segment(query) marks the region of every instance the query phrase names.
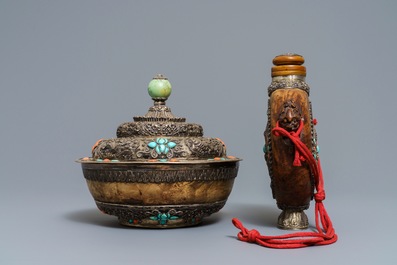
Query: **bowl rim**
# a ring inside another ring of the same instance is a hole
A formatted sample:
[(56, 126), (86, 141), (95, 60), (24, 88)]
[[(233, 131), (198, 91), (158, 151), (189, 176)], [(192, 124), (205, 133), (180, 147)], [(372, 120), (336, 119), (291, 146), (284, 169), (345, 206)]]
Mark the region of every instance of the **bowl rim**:
[(111, 160), (107, 161), (101, 160), (95, 160), (92, 158), (86, 159), (88, 158), (81, 158), (75, 161), (76, 162), (82, 164), (109, 164), (120, 165), (127, 164), (125, 165), (131, 164), (135, 164), (133, 165), (139, 164), (143, 165), (170, 164), (210, 164), (223, 163), (238, 162), (244, 160), (236, 157), (232, 157), (228, 156), (230, 157), (225, 157), (206, 159), (189, 160), (185, 159), (186, 160), (180, 159), (175, 160), (159, 159), (146, 160), (134, 161), (127, 161)]

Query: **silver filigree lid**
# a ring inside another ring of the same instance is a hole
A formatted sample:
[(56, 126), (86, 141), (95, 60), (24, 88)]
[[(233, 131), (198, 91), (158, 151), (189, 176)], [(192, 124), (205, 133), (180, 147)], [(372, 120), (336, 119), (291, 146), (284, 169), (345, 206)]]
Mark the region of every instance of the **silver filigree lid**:
[(151, 81), (148, 86), (148, 92), (154, 102), (147, 112), (145, 116), (135, 116), (133, 122), (126, 122), (121, 124), (117, 129), (116, 138), (108, 139), (101, 139), (96, 142), (92, 148), (92, 156), (83, 158), (78, 162), (108, 162), (112, 163), (119, 162), (158, 162), (162, 163), (177, 162), (191, 162), (196, 160), (200, 162), (238, 161), (239, 159), (235, 157), (226, 155), (226, 147), (223, 141), (218, 138), (213, 138), (203, 137), (203, 129), (201, 125), (193, 123), (187, 123), (185, 118), (177, 117), (172, 113), (170, 108), (166, 105), (166, 101), (170, 95), (172, 90), (171, 85), (167, 78), (163, 75), (156, 75)]

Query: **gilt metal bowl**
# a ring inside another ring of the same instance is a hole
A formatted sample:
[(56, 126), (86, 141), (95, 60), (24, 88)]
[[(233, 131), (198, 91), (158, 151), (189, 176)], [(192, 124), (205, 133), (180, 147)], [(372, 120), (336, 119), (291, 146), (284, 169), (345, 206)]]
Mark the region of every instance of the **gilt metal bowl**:
[(218, 138), (203, 137), (203, 130), (200, 124), (186, 123), (186, 119), (174, 116), (165, 102), (171, 93), (171, 85), (166, 77), (158, 74), (149, 84), (148, 91), (154, 102), (146, 115), (134, 117), (134, 122), (127, 122), (120, 125), (117, 130), (117, 138), (103, 140), (99, 140), (93, 145), (91, 157), (85, 157), (78, 160), (81, 165), (89, 189), (99, 209), (106, 214), (117, 216), (121, 225), (154, 228), (168, 228), (190, 226), (199, 224), (204, 218), (218, 211), (224, 206), (233, 186), (234, 180), (237, 176), (240, 158), (226, 155), (226, 145)]

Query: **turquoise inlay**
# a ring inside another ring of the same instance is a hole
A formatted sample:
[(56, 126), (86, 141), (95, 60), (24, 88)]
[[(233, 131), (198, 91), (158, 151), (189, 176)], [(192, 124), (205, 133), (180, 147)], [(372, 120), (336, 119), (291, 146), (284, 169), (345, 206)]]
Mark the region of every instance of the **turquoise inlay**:
[(167, 153), (167, 149), (169, 149), (163, 144), (158, 145), (156, 148), (159, 147), (160, 153)]
[(164, 162), (168, 162), (168, 160), (166, 159), (160, 159), (157, 161)]
[(267, 145), (264, 145), (263, 148), (263, 152), (266, 153), (267, 153), (268, 149), (267, 151)]
[(160, 213), (156, 216), (154, 216), (148, 217), (152, 220), (156, 220), (161, 225), (165, 225), (170, 220), (175, 220), (180, 218), (178, 216), (174, 216), (168, 213)]
[(170, 142), (166, 145), (168, 145), (168, 147), (172, 149), (173, 148), (177, 145), (176, 144), (175, 142)]
[(320, 153), (320, 147), (317, 145), (316, 147), (317, 153)]
[(168, 154), (170, 150), (176, 146), (176, 143), (174, 142), (169, 142), (168, 139), (164, 138), (157, 138), (155, 142), (154, 141), (149, 143), (148, 142), (148, 147), (155, 150), (157, 154)]
[(154, 149), (157, 145), (157, 143), (155, 142), (150, 142), (148, 145), (148, 147)]
[(158, 144), (155, 148), (156, 152), (159, 154), (161, 154), (162, 153), (160, 149), (160, 147)]
[(104, 160), (102, 159), (96, 159), (97, 162), (102, 162)]
[(119, 162), (119, 160), (115, 159), (113, 160), (110, 161), (112, 162)]

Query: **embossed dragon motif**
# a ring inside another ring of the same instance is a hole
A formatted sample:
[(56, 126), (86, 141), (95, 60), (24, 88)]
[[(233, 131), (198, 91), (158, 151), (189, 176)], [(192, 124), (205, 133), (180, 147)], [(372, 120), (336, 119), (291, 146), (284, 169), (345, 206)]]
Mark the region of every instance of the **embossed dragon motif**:
[(138, 152), (139, 148), (141, 144), (138, 140), (131, 140), (127, 141), (120, 139), (110, 139), (108, 140), (104, 140), (98, 143), (98, 144), (93, 150), (91, 155), (95, 158), (106, 158), (110, 159), (129, 160), (133, 159), (134, 153)]
[(191, 152), (192, 157), (193, 156), (202, 157), (215, 157), (224, 156), (226, 152), (224, 144), (220, 141), (216, 139), (212, 138), (187, 138), (185, 141), (186, 146), (188, 147)]
[(117, 137), (147, 136), (156, 136), (160, 135), (167, 136), (194, 136), (199, 137), (203, 135), (203, 130), (201, 125), (189, 123), (167, 122), (133, 122), (128, 122), (120, 125), (117, 130)]
[(103, 159), (116, 159), (122, 161), (129, 161), (139, 159), (154, 159), (158, 158), (162, 159), (179, 158), (208, 158), (221, 157), (226, 155), (226, 148), (223, 143), (223, 142), (215, 138), (195, 137), (182, 139), (181, 137), (160, 138), (142, 137), (124, 137), (113, 139), (103, 140), (98, 143), (93, 150), (92, 154), (94, 159), (100, 158)]

